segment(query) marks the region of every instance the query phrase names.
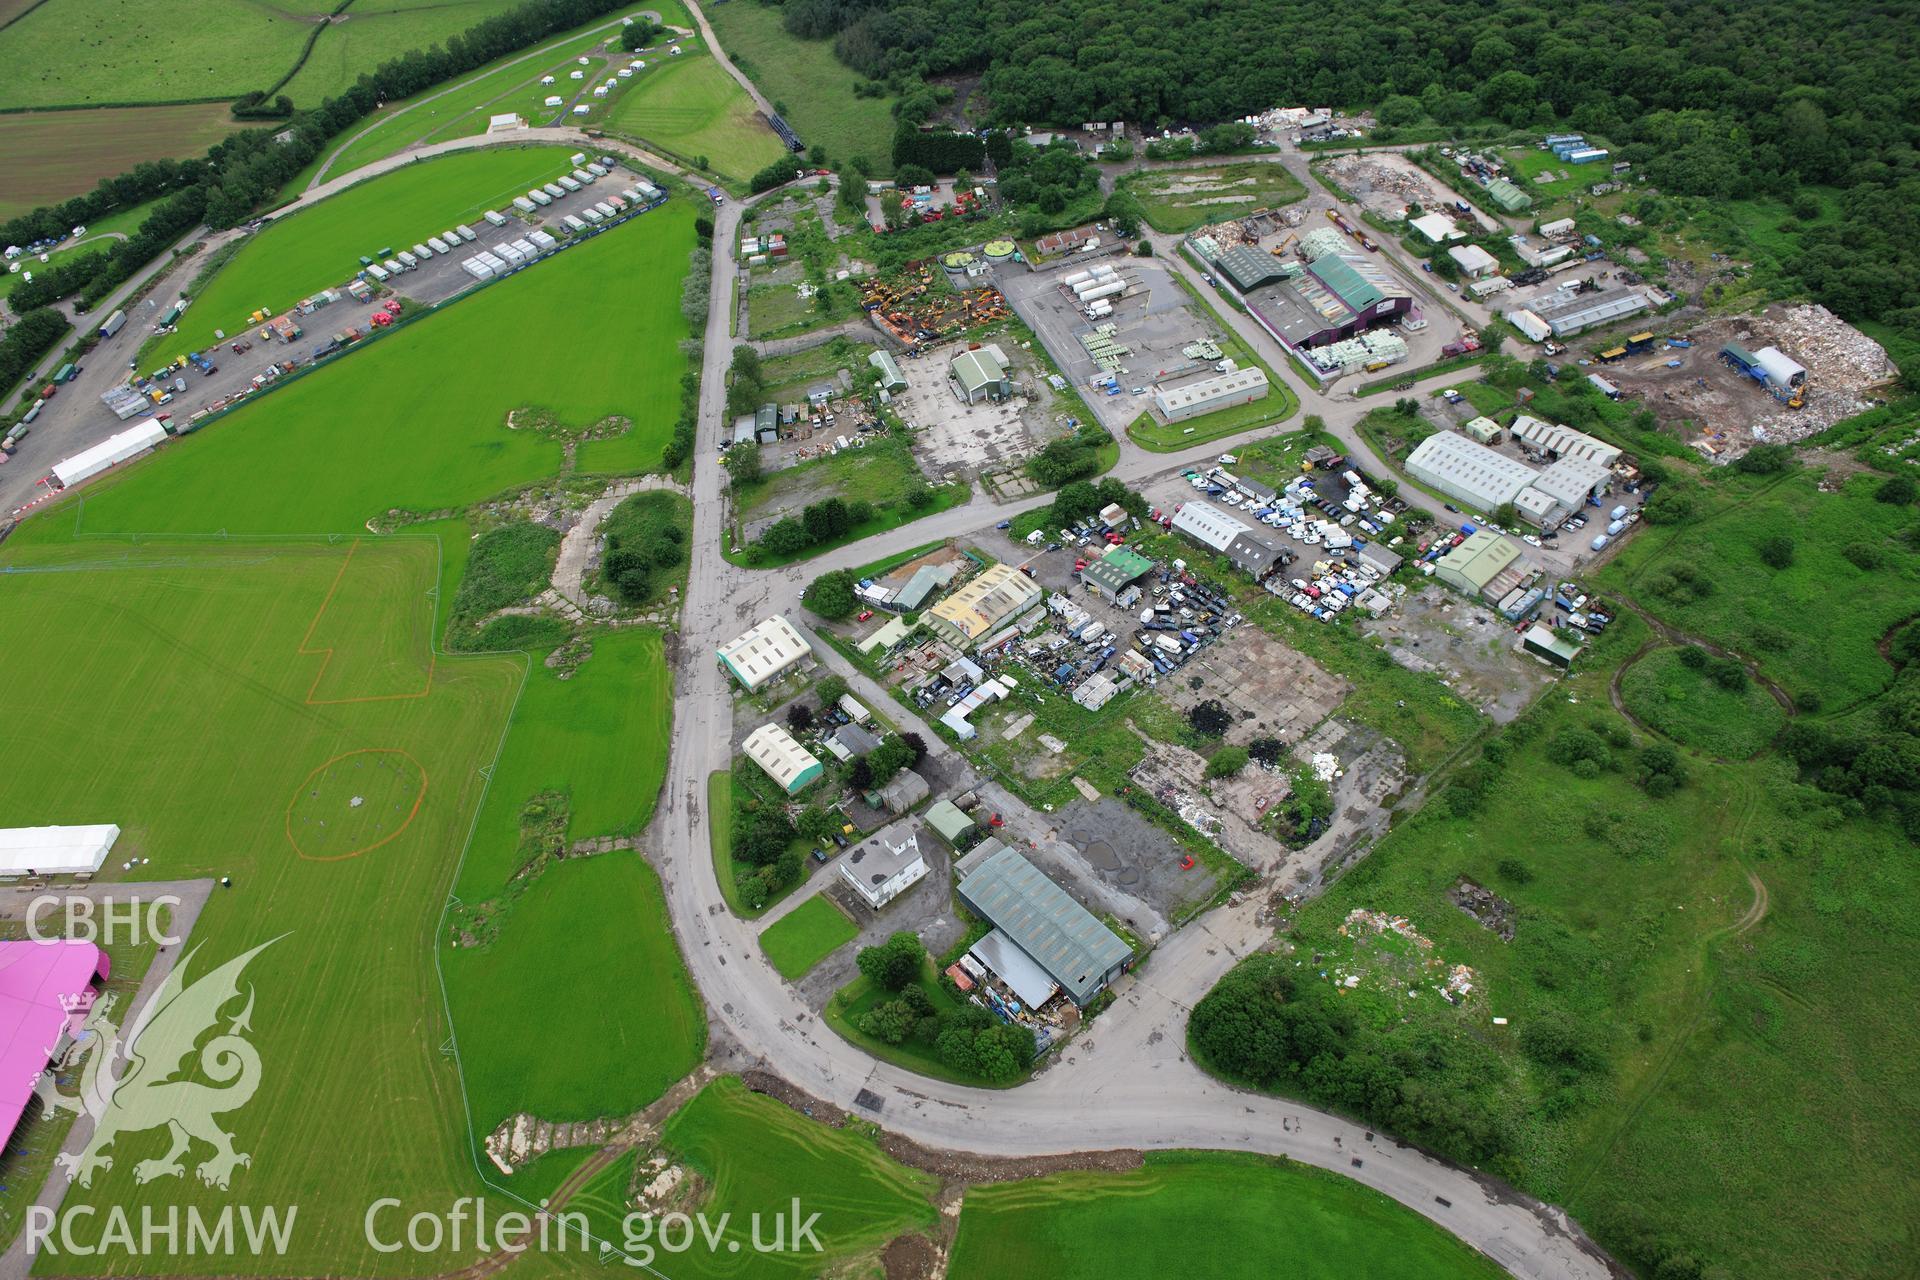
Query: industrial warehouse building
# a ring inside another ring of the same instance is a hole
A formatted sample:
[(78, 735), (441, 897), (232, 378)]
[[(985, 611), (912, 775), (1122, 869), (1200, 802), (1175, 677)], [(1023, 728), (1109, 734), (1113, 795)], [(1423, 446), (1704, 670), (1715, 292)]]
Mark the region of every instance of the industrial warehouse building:
[(720, 648), (716, 653), (723, 666), (749, 691), (756, 691), (812, 655), (810, 645), (783, 615), (774, 615)]
[(1205, 546), (1222, 553), (1239, 568), (1259, 581), (1285, 562), (1288, 553), (1285, 544), (1267, 532), (1264, 526), (1256, 527), (1221, 509), (1200, 501), (1188, 501), (1174, 515), (1171, 527)]
[(1563, 425), (1552, 424), (1523, 413), (1516, 417), (1511, 429), (1513, 437), (1518, 441), (1553, 458), (1576, 458), (1610, 468), (1619, 457), (1622, 450), (1599, 439)]
[(956, 394), (963, 403), (970, 405), (985, 401), (996, 402), (1008, 399), (1012, 394), (1012, 385), (1007, 373), (1007, 360), (998, 345), (989, 345), (958, 352), (951, 361), (949, 376)]
[(1486, 184), (1486, 190), (1490, 198), (1504, 211), (1511, 214), (1520, 212), (1531, 207), (1533, 201), (1531, 195), (1508, 179), (1497, 177)]
[(1283, 262), (1272, 255), (1240, 245), (1217, 254), (1212, 263), (1246, 299), (1246, 308), (1269, 334), (1290, 347), (1323, 347), (1413, 311), (1413, 297), (1386, 269), (1364, 255), (1328, 249), (1304, 265)]
[(1094, 592), (1110, 601), (1115, 601), (1129, 586), (1155, 568), (1152, 560), (1129, 547), (1114, 547), (1100, 560), (1088, 566), (1081, 574), (1083, 580)]
[(790, 795), (795, 795), (823, 775), (822, 764), (781, 726), (775, 723), (767, 723), (749, 735), (743, 745), (743, 752)]
[(1548, 628), (1535, 624), (1523, 635), (1522, 646), (1523, 650), (1541, 658), (1549, 663), (1562, 669), (1567, 669), (1582, 650), (1581, 646), (1561, 638)]
[(891, 393), (904, 390), (908, 384), (894, 357), (886, 351), (871, 352), (868, 358), (869, 362), (878, 372), (881, 389)]
[(1519, 584), (1526, 574), (1519, 544), (1490, 530), (1479, 530), (1435, 563), (1435, 577), (1467, 595), (1497, 601)]
[(1251, 403), (1268, 395), (1269, 385), (1264, 370), (1257, 368), (1237, 369), (1173, 387), (1156, 388), (1153, 404), (1167, 423), (1182, 421), (1224, 408)]
[(941, 637), (965, 650), (1001, 625), (1038, 601), (1042, 593), (1037, 584), (1009, 564), (994, 564), (927, 611), (924, 618)]
[(1479, 279), (1493, 274), (1498, 271), (1498, 261), (1491, 253), (1476, 245), (1450, 246), (1447, 251), (1448, 255), (1469, 279)]
[(1001, 846), (986, 854), (985, 845), (961, 860), (957, 895), (968, 909), (995, 927), (973, 950), (973, 954), (1002, 977), (1030, 1006), (1043, 1006), (1054, 992), (1026, 989), (1015, 982), (1020, 957), (1042, 970), (1048, 984), (1064, 992), (1076, 1005), (1084, 1007), (1123, 972), (1132, 955), (1129, 946), (1015, 850)]
[[(1442, 431), (1422, 441), (1408, 457), (1405, 468), (1416, 480), (1485, 513), (1511, 502), (1523, 518), (1536, 526), (1552, 526), (1608, 490), (1613, 476), (1606, 464), (1577, 453), (1559, 458), (1542, 471), (1501, 453), (1464, 435)], [(1583, 436), (1604, 453), (1610, 446)], [(1519, 439), (1520, 429), (1516, 422), (1515, 435)]]
[(1461, 238), (1462, 234), (1453, 220), (1441, 213), (1431, 212), (1411, 220), (1409, 225), (1430, 243), (1439, 244), (1452, 240)]
[(1555, 337), (1565, 337), (1642, 311), (1648, 306), (1646, 296), (1636, 288), (1619, 287), (1590, 293), (1576, 293), (1564, 301), (1545, 305), (1537, 304), (1532, 308), (1535, 315), (1546, 324)]

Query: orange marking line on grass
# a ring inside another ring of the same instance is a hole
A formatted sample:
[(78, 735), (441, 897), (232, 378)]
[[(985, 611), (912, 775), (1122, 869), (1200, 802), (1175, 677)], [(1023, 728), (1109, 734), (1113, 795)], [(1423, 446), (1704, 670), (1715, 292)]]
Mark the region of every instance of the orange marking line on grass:
[[(412, 754), (400, 748), (361, 748), (338, 754), (313, 770), (302, 783), (290, 801), (285, 814), (285, 832), (290, 844), (301, 859), (319, 862), (341, 861), (355, 858), (380, 847), (401, 835), (416, 817), (423, 803), (429, 787), (429, 774)], [(309, 854), (302, 849), (292, 827), (293, 814), (302, 792), (311, 781), (339, 761), (361, 754), (396, 754), (402, 756), (419, 771), (420, 786), (413, 805), (406, 817), (392, 833), (372, 843), (340, 854), (326, 855)]]
[(311, 639), (345, 575), (361, 540), (355, 537), (327, 593), (304, 635), (297, 652), (301, 656), (323, 656), (323, 660), (304, 701), (308, 706), (343, 705), (398, 700), (415, 700), (430, 695), (437, 664), (437, 654), (430, 649), (426, 687), (418, 692), (345, 698), (317, 699), (313, 696), (329, 669), (334, 656), (334, 649), (330, 647), (316, 649), (309, 646)]

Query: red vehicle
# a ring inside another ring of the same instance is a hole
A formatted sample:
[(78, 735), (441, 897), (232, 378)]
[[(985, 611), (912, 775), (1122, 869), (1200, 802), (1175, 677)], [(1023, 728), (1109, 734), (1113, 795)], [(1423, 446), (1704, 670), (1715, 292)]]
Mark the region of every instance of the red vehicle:
[(401, 313), (402, 305), (398, 299), (388, 300), (384, 305), (384, 310), (391, 315), (397, 315)]
[(864, 622), (870, 620), (873, 615), (873, 610), (864, 610), (857, 617), (857, 622)]

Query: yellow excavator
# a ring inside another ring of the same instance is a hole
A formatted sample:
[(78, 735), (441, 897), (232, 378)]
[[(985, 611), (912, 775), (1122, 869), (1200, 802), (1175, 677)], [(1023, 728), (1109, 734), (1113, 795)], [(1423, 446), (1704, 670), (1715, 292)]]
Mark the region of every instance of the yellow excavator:
[(1298, 232), (1290, 233), (1290, 234), (1277, 245), (1271, 248), (1271, 255), (1278, 257), (1283, 257), (1287, 249), (1299, 239)]

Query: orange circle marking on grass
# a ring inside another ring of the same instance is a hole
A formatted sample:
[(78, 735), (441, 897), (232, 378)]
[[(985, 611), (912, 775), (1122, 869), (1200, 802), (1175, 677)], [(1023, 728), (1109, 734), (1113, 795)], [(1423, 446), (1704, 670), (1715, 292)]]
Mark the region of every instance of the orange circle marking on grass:
[[(380, 847), (402, 834), (418, 814), (428, 789), (428, 772), (408, 751), (396, 748), (363, 748), (342, 753), (328, 760), (306, 775), (286, 809), (285, 828), (288, 841), (301, 859), (320, 862), (342, 861), (360, 856)], [(419, 787), (410, 810), (396, 829), (372, 843), (337, 854), (312, 854), (302, 849), (293, 829), (293, 816), (302, 794), (307, 792), (316, 779), (341, 762), (357, 756), (377, 756), (392, 755), (404, 758), (419, 774)]]

